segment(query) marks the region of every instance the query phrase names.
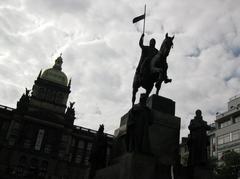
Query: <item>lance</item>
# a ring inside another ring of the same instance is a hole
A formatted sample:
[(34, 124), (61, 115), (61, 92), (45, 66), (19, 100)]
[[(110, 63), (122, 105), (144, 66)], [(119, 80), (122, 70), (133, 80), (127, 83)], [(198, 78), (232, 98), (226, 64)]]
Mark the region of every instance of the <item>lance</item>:
[(146, 5), (145, 3), (144, 10), (144, 16), (143, 29), (143, 35), (145, 32), (145, 28), (146, 14)]

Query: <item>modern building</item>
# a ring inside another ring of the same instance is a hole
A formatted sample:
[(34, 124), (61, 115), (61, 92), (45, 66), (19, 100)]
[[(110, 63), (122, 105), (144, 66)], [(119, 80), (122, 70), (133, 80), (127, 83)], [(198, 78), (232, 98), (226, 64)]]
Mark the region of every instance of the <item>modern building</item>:
[(231, 98), (230, 99), (228, 103), (228, 110), (222, 113), (217, 113), (216, 116), (215, 124), (215, 130), (210, 131), (209, 135), (210, 137), (210, 156), (217, 157), (220, 161), (225, 152), (231, 151), (240, 152), (240, 96), (235, 96)]
[[(83, 179), (87, 178), (89, 167), (89, 157), (95, 135), (97, 131), (90, 129), (74, 125), (75, 114), (74, 103), (69, 102), (71, 106), (67, 107), (68, 96), (70, 95), (71, 82), (62, 70), (62, 58), (58, 57), (55, 61), (54, 66), (40, 73), (35, 81), (31, 91), (26, 89), (26, 93), (18, 100), (16, 109), (0, 105), (0, 173), (1, 179), (21, 178), (62, 179)], [(109, 156), (113, 136), (106, 134), (107, 140), (107, 152)]]

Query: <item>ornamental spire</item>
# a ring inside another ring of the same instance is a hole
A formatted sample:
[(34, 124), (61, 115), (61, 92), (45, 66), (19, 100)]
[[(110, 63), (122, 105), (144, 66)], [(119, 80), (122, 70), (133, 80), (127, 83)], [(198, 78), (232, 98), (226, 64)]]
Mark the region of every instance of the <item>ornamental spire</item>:
[(59, 57), (55, 60), (55, 64), (54, 64), (53, 68), (61, 71), (62, 69), (62, 65), (63, 61), (61, 55), (62, 57), (62, 52)]

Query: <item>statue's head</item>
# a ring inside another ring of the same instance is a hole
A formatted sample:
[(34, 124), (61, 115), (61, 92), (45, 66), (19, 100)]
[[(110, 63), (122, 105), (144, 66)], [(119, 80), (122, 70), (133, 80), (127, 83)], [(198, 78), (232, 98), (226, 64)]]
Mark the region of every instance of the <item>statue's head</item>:
[(198, 119), (202, 119), (202, 114), (201, 110), (197, 109), (199, 110), (196, 110), (195, 115), (196, 113), (196, 118)]
[(150, 47), (153, 47), (154, 49), (156, 42), (154, 38), (152, 38), (149, 43)]
[(145, 93), (143, 93), (140, 95), (140, 99), (139, 103), (144, 106), (146, 106), (146, 104), (148, 97)]

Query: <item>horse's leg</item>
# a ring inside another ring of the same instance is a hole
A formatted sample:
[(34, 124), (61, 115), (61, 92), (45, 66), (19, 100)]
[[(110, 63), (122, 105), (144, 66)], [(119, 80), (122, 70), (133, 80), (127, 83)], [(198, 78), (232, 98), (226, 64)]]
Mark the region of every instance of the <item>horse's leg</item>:
[(146, 90), (146, 94), (148, 98), (152, 90), (153, 86), (152, 84), (151, 87), (147, 89)]
[(159, 92), (161, 88), (162, 80), (158, 81), (157, 81), (155, 85), (156, 89), (156, 94), (159, 95)]
[(156, 90), (156, 94), (158, 95), (161, 88), (161, 85), (163, 81), (163, 74), (160, 72), (157, 80), (155, 84)]
[(133, 87), (132, 96), (132, 105), (133, 107), (136, 99), (136, 94), (138, 90), (138, 87)]

